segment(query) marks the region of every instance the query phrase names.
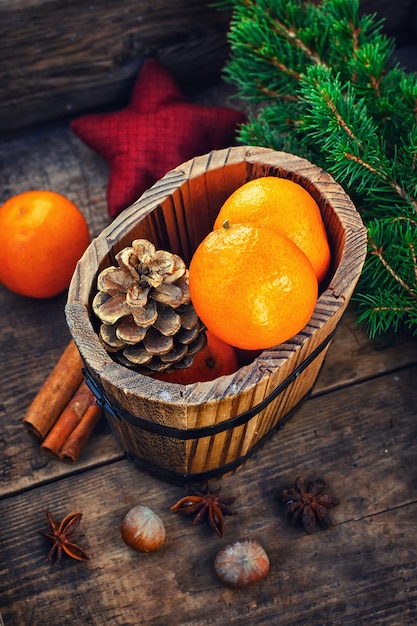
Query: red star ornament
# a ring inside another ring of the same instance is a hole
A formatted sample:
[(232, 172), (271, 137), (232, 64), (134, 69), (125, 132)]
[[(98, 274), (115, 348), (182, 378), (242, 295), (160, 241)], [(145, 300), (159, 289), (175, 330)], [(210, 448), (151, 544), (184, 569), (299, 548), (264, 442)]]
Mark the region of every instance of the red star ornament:
[(107, 192), (108, 213), (112, 218), (129, 206), (147, 189), (170, 170), (198, 155), (235, 144), (236, 126), (246, 120), (244, 113), (228, 108), (203, 106), (190, 103), (164, 68), (155, 59), (149, 59), (144, 64), (133, 89), (131, 101), (125, 109), (111, 113), (86, 115), (71, 122), (71, 128), (83, 142), (100, 154), (109, 162), (110, 170)]

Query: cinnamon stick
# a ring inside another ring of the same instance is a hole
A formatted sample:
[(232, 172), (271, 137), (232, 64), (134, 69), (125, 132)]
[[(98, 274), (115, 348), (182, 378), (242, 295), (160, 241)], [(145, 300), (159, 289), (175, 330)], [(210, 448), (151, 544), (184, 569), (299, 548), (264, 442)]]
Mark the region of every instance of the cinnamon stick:
[(77, 348), (73, 340), (71, 340), (48, 377), (31, 403), (23, 420), (24, 425), (31, 434), (38, 440), (43, 440), (48, 433), (83, 380), (82, 369), (82, 361)]
[(102, 408), (95, 403), (95, 404), (89, 406), (86, 412), (79, 423), (75, 428), (68, 438), (61, 449), (59, 456), (62, 461), (67, 462), (75, 462), (99, 420), (102, 413)]
[(60, 455), (61, 449), (70, 435), (81, 421), (87, 410), (93, 404), (95, 404), (95, 396), (83, 380), (78, 388), (62, 412), (44, 440), (41, 445), (41, 450), (50, 456), (60, 459)]

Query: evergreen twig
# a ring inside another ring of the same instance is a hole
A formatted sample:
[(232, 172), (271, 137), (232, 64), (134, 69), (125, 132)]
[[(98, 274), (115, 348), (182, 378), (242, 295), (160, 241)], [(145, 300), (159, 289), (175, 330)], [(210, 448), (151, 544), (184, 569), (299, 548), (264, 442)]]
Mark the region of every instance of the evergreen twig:
[(407, 327), (417, 336), (417, 76), (401, 70), (394, 56), (394, 41), (383, 33), (383, 22), (374, 15), (359, 15), (359, 0), (323, 0), (319, 3), (296, 0), (227, 0), (216, 4), (233, 9), (228, 35), (231, 48), (231, 56), (224, 70), (225, 79), (237, 86), (237, 96), (252, 103), (256, 110), (239, 130), (239, 139), (243, 144), (259, 145), (292, 152), (308, 158), (331, 173), (353, 198), (368, 229), (368, 254), (355, 294), (359, 311), (358, 320), (366, 324), (370, 337)]

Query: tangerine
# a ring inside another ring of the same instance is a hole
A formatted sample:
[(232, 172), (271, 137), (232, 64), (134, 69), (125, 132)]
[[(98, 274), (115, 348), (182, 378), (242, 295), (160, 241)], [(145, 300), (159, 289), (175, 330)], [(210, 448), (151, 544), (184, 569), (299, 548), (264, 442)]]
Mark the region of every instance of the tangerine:
[(222, 376), (234, 373), (239, 367), (238, 360), (234, 348), (217, 337), (207, 329), (206, 333), (207, 339), (207, 346), (197, 354), (189, 367), (175, 370), (168, 372), (158, 372), (152, 375), (156, 379), (168, 382), (181, 384), (185, 385), (200, 382), (210, 381)]
[(0, 282), (14, 293), (36, 298), (48, 298), (59, 294), (68, 287), (77, 262), (90, 242), (88, 225), (82, 213), (69, 199), (53, 191), (41, 190), (32, 190), (10, 197), (0, 208)]
[(310, 260), (316, 273), (318, 283), (322, 282), (330, 266), (331, 253), (326, 231), (319, 207), (314, 199), (307, 190), (292, 180), (270, 176), (266, 176), (249, 181), (237, 189), (226, 199), (214, 223), (214, 229), (220, 228), (226, 219), (230, 224), (252, 222), (261, 223), (267, 226), (277, 228), (295, 242), (304, 252)]
[(287, 340), (299, 332), (309, 320), (313, 312), (318, 294), (318, 284), (312, 265), (302, 250), (287, 236), (267, 226), (252, 224), (226, 224), (221, 228), (211, 231), (199, 245), (192, 257), (189, 270), (189, 284), (191, 300), (198, 315), (209, 330), (228, 344), (246, 350), (255, 350), (268, 348)]

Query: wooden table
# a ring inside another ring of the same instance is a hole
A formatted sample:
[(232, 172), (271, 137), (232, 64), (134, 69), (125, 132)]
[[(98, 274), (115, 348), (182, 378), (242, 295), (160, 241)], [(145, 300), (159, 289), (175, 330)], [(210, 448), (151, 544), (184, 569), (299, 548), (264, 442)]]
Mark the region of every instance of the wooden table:
[[(311, 396), (274, 437), (236, 473), (212, 484), (221, 486), (223, 495), (234, 495), (238, 515), (227, 518), (222, 540), (205, 525), (191, 526), (191, 519), (173, 514), (168, 508), (186, 493), (182, 487), (171, 485), (144, 473), (126, 460), (103, 421), (97, 428), (76, 465), (65, 465), (46, 457), (22, 426), (23, 414), (70, 339), (64, 315), (65, 294), (45, 301), (22, 298), (0, 287), (1, 336), (0, 535), (0, 609), (5, 626), (165, 625), (298, 624), (411, 624), (417, 622), (417, 391), (417, 342), (406, 337), (370, 343), (364, 331), (356, 326), (352, 306), (341, 323)], [(108, 168), (98, 155), (90, 152), (64, 124), (13, 137), (0, 143), (0, 201), (25, 189), (47, 187), (66, 194), (84, 211), (94, 236), (108, 221), (105, 199)], [(281, 489), (292, 484), (297, 475), (324, 478), (341, 504), (331, 512), (335, 528), (308, 535), (300, 528), (290, 526), (278, 497)], [(258, 538), (270, 556), (271, 568), (266, 580), (245, 590), (229, 590), (218, 581), (212, 564), (219, 547), (240, 537)], [(92, 558), (86, 563), (65, 559), (59, 566), (45, 562), (48, 545), (38, 532), (47, 528), (46, 509), (60, 518), (73, 511), (83, 512), (80, 543)], [(164, 521), (168, 537), (162, 549), (150, 554), (135, 553), (122, 542), (119, 530), (123, 516), (135, 503), (149, 505)]]

